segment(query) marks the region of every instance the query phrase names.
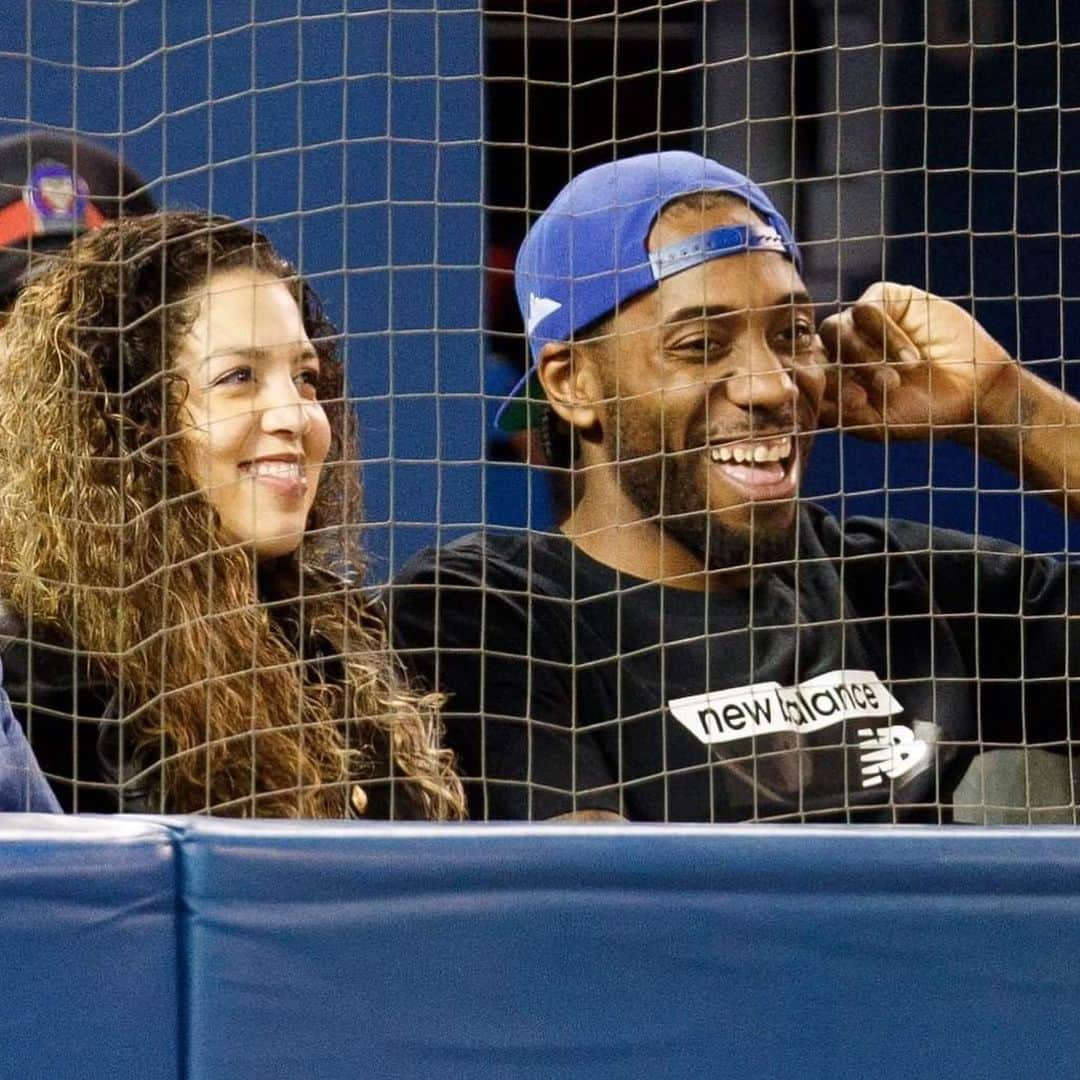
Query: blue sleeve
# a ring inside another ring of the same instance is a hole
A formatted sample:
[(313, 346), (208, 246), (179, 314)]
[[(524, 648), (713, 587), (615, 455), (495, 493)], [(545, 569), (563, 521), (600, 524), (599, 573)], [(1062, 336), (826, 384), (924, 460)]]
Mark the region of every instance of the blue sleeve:
[(14, 716), (7, 693), (0, 687), (0, 812), (62, 813), (60, 805), (44, 777), (26, 737)]

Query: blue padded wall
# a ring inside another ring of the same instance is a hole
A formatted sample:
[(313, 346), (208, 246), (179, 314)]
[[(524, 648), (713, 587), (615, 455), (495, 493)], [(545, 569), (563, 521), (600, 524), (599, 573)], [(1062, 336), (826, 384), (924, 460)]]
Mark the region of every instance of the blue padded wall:
[(191, 1007), (190, 1075), (200, 1080), (293, 1075), (488, 1078), (753, 1077), (1073, 1076), (1079, 1055), (1080, 838), (1072, 831), (864, 830), (809, 828), (266, 826), (199, 822), (184, 835)]
[(0, 1079), (5, 1080), (59, 1080), (82, 1077), (176, 1080), (182, 1062), (177, 992), (176, 889), (174, 851), (169, 831), (158, 824), (133, 819), (0, 815), (0, 980), (5, 1000), (0, 1012)]
[(1080, 833), (1064, 829), (448, 826), (6, 817), (0, 818), (0, 965), (7, 997), (0, 1018), (0, 1077), (266, 1080), (270, 1077), (579, 1078), (754, 1078), (1074, 1077), (1080, 1053)]

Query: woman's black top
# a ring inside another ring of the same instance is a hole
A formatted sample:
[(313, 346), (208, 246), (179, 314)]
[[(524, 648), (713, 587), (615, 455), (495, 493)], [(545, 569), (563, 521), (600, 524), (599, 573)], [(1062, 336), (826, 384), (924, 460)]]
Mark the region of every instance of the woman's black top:
[[(0, 659), (3, 671), (3, 686), (10, 698), (13, 712), (26, 734), (47, 779), (65, 812), (95, 813), (168, 811), (148, 791), (146, 769), (135, 766), (126, 732), (119, 686), (105, 678), (90, 654), (73, 647), (53, 630), (30, 626), (8, 610), (0, 608)], [(384, 740), (375, 739), (373, 768), (358, 779), (366, 797), (363, 817), (371, 819), (396, 819), (416, 816), (407, 786), (389, 776)], [(311, 638), (305, 651), (308, 679), (339, 682), (345, 677), (339, 657), (324, 638)], [(301, 631), (299, 620), (278, 607), (272, 617), (288, 640), (297, 648)], [(356, 798), (349, 799), (351, 816), (357, 809)], [(391, 799), (392, 786), (399, 787)]]

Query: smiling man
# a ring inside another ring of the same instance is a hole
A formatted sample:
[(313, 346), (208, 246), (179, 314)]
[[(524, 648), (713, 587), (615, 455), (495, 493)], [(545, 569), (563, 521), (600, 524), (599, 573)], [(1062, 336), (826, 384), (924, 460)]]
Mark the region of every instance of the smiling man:
[(535, 363), (500, 416), (506, 427), (542, 422), (573, 464), (574, 506), (556, 534), (486, 532), (418, 556), (401, 574), (392, 595), (394, 633), (413, 668), (449, 695), (446, 732), (467, 783), (474, 818), (626, 817), (635, 820), (947, 820), (953, 790), (975, 753), (989, 745), (1027, 743), (1067, 749), (1069, 715), (1080, 716), (1068, 679), (1077, 668), (1066, 633), (1069, 598), (1080, 594), (1067, 564), (1025, 555), (1006, 544), (906, 522), (835, 518), (797, 497), (815, 429), (838, 424), (871, 438), (949, 437), (974, 444), (1075, 513), (1080, 499), (1080, 405), (1023, 370), (962, 308), (912, 288), (880, 284), (817, 328), (792, 231), (763, 191), (742, 175), (697, 155), (671, 151), (602, 165), (573, 179), (532, 227), (519, 254), (514, 279)]

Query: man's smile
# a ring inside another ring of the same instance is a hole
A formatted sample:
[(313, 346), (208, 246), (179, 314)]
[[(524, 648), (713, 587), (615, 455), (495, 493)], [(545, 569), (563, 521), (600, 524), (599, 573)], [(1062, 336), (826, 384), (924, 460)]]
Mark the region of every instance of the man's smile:
[(712, 466), (722, 475), (725, 482), (743, 495), (747, 501), (787, 499), (797, 494), (800, 475), (799, 440), (788, 435), (763, 438), (754, 438), (708, 446), (708, 453)]

